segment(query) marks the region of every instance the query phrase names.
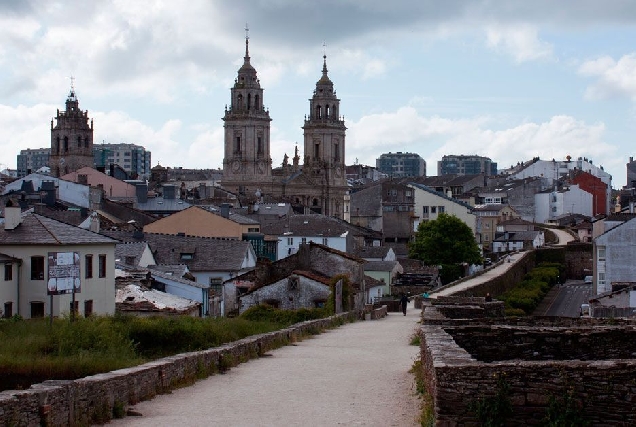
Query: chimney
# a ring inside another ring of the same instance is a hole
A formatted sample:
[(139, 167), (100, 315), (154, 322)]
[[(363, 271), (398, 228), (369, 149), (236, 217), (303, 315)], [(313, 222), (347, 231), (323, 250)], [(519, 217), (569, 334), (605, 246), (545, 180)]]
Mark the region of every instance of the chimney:
[(228, 203), (222, 203), (220, 207), (221, 216), (225, 218), (229, 218), (230, 204)]
[(6, 204), (4, 212), (4, 230), (12, 230), (16, 228), (20, 224), (22, 219), (21, 214), (21, 208), (18, 206), (14, 206), (13, 202), (10, 199)]
[(85, 185), (88, 185), (88, 178), (86, 174), (78, 174), (77, 177), (77, 183)]
[(137, 184), (136, 185), (136, 191), (137, 203), (145, 203), (147, 202), (148, 192), (148, 188), (147, 183), (139, 183)]
[(95, 233), (99, 233), (100, 229), (100, 223), (99, 218), (96, 212), (92, 212), (90, 216), (89, 230)]

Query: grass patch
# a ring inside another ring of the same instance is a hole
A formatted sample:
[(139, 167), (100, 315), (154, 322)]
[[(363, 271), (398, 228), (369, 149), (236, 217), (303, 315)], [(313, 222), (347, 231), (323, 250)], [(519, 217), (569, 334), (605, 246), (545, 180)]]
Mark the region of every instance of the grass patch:
[[(73, 379), (138, 365), (151, 360), (175, 354), (212, 348), (250, 336), (275, 331), (302, 321), (325, 317), (331, 314), (323, 309), (287, 311), (274, 309), (270, 307), (257, 307), (236, 318), (153, 317), (113, 316), (80, 318), (72, 322), (65, 318), (54, 319), (52, 326), (47, 319), (24, 320), (16, 318), (0, 320), (0, 390), (28, 388), (32, 384), (51, 379)], [(198, 367), (197, 376), (205, 375), (205, 369)], [(236, 361), (228, 361), (221, 365), (233, 365)]]
[(556, 284), (561, 273), (562, 265), (553, 263), (542, 263), (529, 272), (517, 286), (502, 294), (496, 297), (505, 302), (505, 312), (507, 316), (522, 316), (531, 315), (554, 284)]
[(422, 401), (421, 405), (420, 424), (424, 427), (433, 427), (435, 424), (435, 419), (433, 401), (431, 395), (427, 392), (423, 372), (423, 368), (420, 360), (416, 360), (409, 372), (414, 374), (416, 387), (416, 391)]

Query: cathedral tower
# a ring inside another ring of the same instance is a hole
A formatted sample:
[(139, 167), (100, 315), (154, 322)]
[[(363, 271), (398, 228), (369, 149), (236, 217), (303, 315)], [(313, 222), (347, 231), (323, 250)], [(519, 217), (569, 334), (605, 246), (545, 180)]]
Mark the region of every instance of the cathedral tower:
[(257, 77), (256, 69), (250, 64), (249, 49), (249, 38), (246, 34), (244, 63), (238, 71), (238, 75), (231, 91), (231, 105), (225, 109), (224, 122), (224, 152), (222, 186), (228, 190), (242, 194), (248, 192), (253, 194), (259, 186), (259, 182), (271, 182), (272, 162), (270, 155), (270, 125), (271, 119), (267, 110), (263, 107), (263, 90)]
[(310, 112), (304, 123), (304, 160), (303, 173), (320, 185), (322, 190), (321, 202), (323, 214), (331, 216), (343, 217), (344, 196), (347, 190), (345, 170), (345, 133), (346, 129), (343, 118), (339, 117), (340, 107), (340, 100), (336, 96), (332, 82), (327, 75), (326, 55), (323, 55), (323, 63), (322, 76), (316, 84), (313, 96), (310, 100)]
[(51, 152), (49, 165), (53, 176), (58, 177), (87, 166), (94, 167), (93, 146), (93, 123), (92, 118), (89, 126), (88, 111), (80, 111), (78, 100), (72, 85), (70, 92), (66, 100), (66, 111), (57, 110), (57, 115), (51, 122)]

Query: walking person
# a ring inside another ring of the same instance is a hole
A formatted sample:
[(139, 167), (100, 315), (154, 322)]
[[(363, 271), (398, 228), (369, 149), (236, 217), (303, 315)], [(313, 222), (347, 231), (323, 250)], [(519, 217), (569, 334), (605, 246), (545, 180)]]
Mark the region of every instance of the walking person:
[(408, 296), (407, 298), (406, 294), (402, 294), (402, 296), (400, 300), (400, 302), (403, 314), (406, 316), (406, 313), (408, 301)]

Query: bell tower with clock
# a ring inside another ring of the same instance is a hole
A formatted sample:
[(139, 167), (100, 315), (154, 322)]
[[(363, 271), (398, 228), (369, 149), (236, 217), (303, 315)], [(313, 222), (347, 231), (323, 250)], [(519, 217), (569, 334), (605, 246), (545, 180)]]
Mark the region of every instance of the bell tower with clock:
[(238, 71), (238, 75), (231, 90), (231, 104), (225, 108), (224, 123), (224, 154), (222, 184), (225, 189), (241, 194), (253, 192), (260, 183), (271, 181), (272, 171), (272, 161), (270, 155), (270, 119), (269, 111), (264, 108), (263, 99), (263, 92), (254, 67), (250, 64), (248, 28), (246, 26), (245, 51), (244, 63)]
[(71, 89), (66, 101), (66, 111), (57, 110), (57, 115), (51, 122), (51, 153), (49, 163), (52, 176), (58, 177), (77, 170), (83, 167), (94, 167), (93, 146), (93, 122), (91, 118), (89, 125), (88, 112), (80, 110), (73, 83), (71, 83)]

